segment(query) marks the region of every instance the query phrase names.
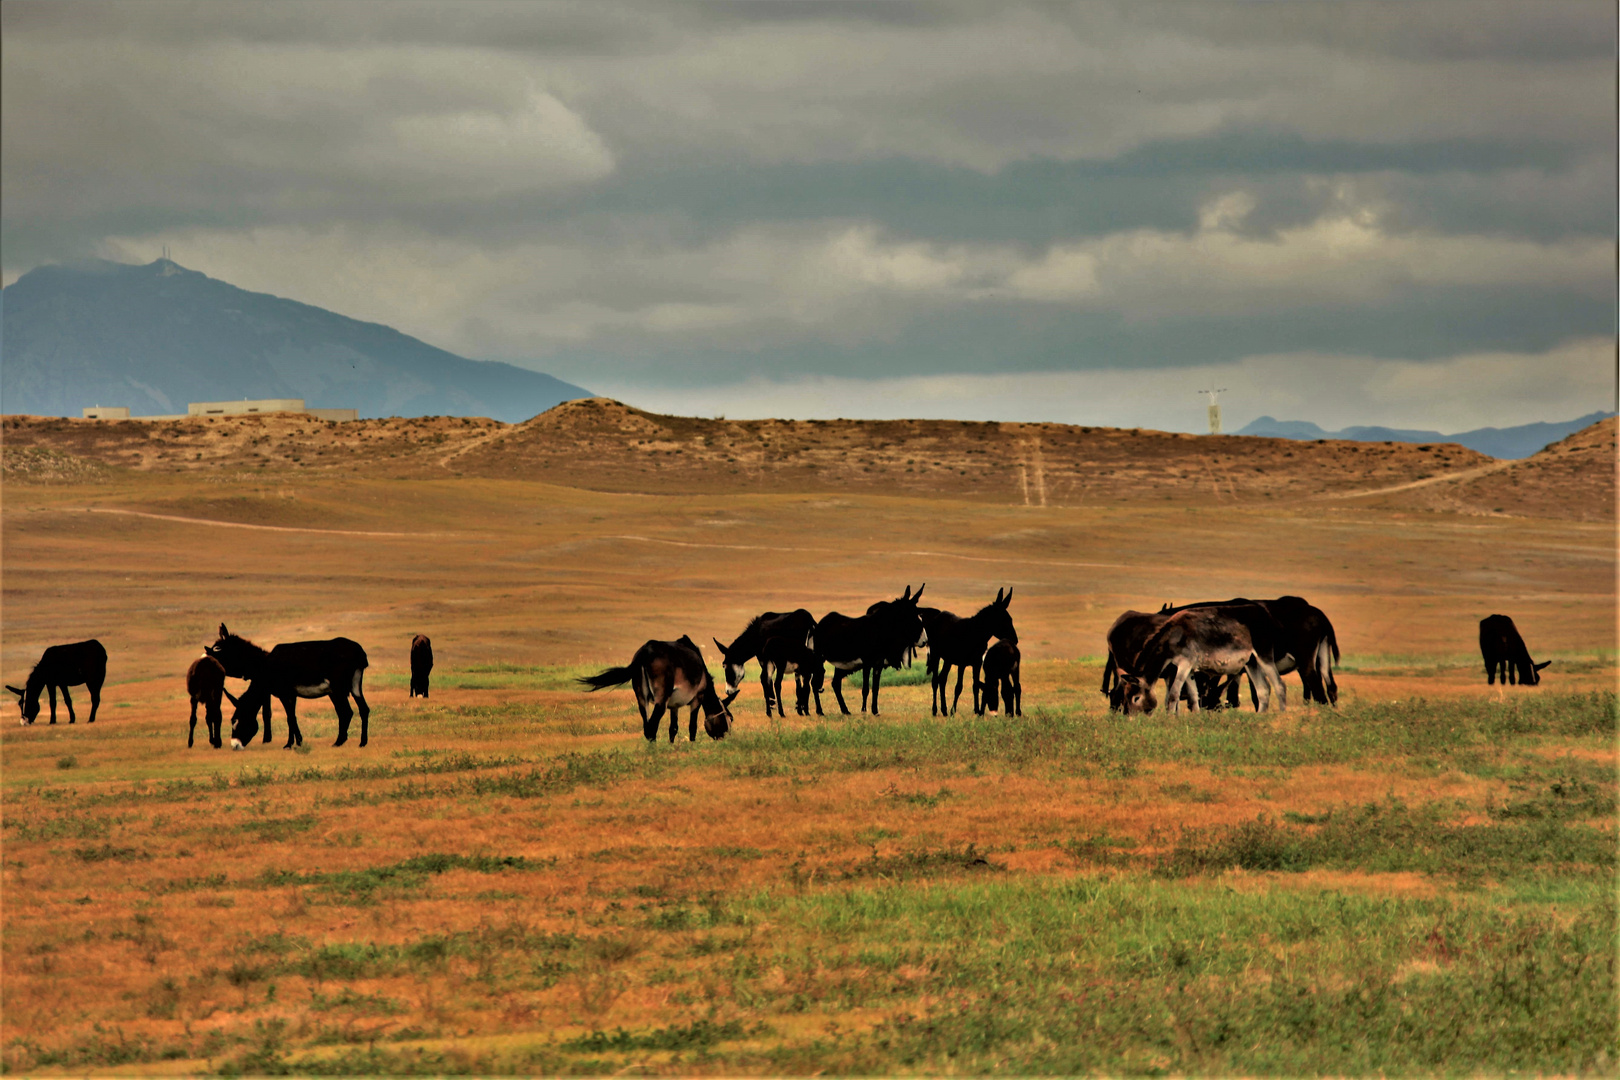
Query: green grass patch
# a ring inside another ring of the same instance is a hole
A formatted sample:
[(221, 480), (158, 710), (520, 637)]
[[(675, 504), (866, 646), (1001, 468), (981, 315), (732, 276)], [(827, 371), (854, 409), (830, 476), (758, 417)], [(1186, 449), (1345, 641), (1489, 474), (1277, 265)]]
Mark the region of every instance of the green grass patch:
[(440, 854), (430, 854), (410, 858), (399, 862), (360, 870), (304, 873), (276, 870), (266, 872), (259, 880), (260, 885), (274, 887), (296, 885), (313, 886), (339, 903), (369, 903), (382, 891), (397, 894), (415, 892), (431, 877), (455, 869), (463, 869), (485, 874), (536, 869), (540, 866), (520, 856), (471, 856)]
[(1436, 803), (1412, 808), (1394, 799), (1326, 813), (1312, 825), (1279, 822), (1265, 815), (1233, 827), (1185, 831), (1155, 869), (1167, 878), (1231, 869), (1297, 872), (1319, 867), (1380, 872), (1414, 871), (1447, 874), (1466, 879), (1488, 877), (1503, 879), (1558, 872), (1614, 875), (1620, 836), (1612, 822), (1600, 828), (1574, 824), (1561, 817), (1511, 816), (1486, 824), (1460, 825), (1451, 823), (1455, 808)]

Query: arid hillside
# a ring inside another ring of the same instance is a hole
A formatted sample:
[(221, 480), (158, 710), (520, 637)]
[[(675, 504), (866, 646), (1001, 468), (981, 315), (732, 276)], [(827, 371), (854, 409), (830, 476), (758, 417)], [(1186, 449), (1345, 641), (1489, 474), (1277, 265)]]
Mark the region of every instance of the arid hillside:
[(1502, 462), (1488, 472), (1453, 482), (1412, 489), (1389, 497), (1391, 502), (1440, 511), (1562, 518), (1583, 521), (1616, 521), (1617, 418), (1604, 419), (1572, 435), (1526, 459)]
[(1067, 425), (936, 421), (738, 421), (662, 416), (599, 398), (567, 402), (519, 425), (460, 418), (376, 419), (336, 424), (293, 415), (113, 422), (15, 416), (4, 419), (7, 479), (87, 478), (103, 467), (174, 471), (220, 468), (308, 471), (354, 470), (377, 476), (527, 479), (604, 491), (666, 493), (847, 491), (1024, 505), (1118, 505), (1190, 500), (1211, 503), (1314, 499), (1388, 500), (1421, 509), (1611, 520), (1614, 516), (1614, 420), (1605, 421), (1523, 462), (1500, 462), (1454, 444), (1369, 443), (1205, 436)]

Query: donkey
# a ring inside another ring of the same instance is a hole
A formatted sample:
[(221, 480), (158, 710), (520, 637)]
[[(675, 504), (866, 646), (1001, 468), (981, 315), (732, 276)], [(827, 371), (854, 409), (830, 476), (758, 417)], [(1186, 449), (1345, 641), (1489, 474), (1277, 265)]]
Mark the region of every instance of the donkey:
[[(1284, 596), (1268, 600), (1233, 599), (1215, 602), (1202, 602), (1171, 609), (1177, 611), (1193, 608), (1249, 609), (1249, 618), (1254, 615), (1253, 608), (1261, 609), (1277, 630), (1277, 652), (1274, 658), (1280, 675), (1296, 671), (1300, 674), (1306, 700), (1331, 705), (1337, 704), (1337, 685), (1333, 673), (1333, 665), (1340, 655), (1333, 626), (1325, 613), (1298, 596)], [(1236, 707), (1238, 688), (1235, 678), (1227, 685), (1229, 705)], [(1257, 691), (1251, 682), (1251, 698), (1258, 710)]]
[[(1127, 714), (1134, 712), (1133, 704), (1149, 712), (1153, 705), (1152, 687), (1161, 677), (1167, 680), (1167, 710), (1177, 713), (1183, 692), (1195, 671), (1229, 675), (1245, 671), (1260, 694), (1260, 709), (1269, 711), (1273, 689), (1278, 694), (1279, 708), (1286, 708), (1286, 694), (1275, 666), (1276, 632), (1268, 620), (1244, 618), (1227, 608), (1191, 608), (1172, 614), (1145, 643), (1134, 664), (1139, 674), (1126, 674), (1122, 679)], [(1189, 707), (1196, 712), (1200, 707), (1197, 693), (1189, 697)]]
[(426, 699), (429, 695), (429, 678), (433, 665), (433, 653), (430, 639), (426, 635), (418, 634), (412, 638), (409, 657), (411, 673), (409, 697), (421, 696)]
[[(251, 682), (256, 677), (269, 653), (256, 645), (229, 632), (223, 621), (219, 626), (217, 641), (204, 647), (204, 653), (219, 662), (223, 667), (227, 676)], [(262, 707), (264, 725), (263, 740), (267, 745), (271, 740), (271, 701), (266, 697)], [(239, 706), (239, 699), (232, 698), (233, 706)], [(227, 644), (232, 641), (241, 642), (240, 646)]]
[(370, 710), (363, 694), (363, 677), (369, 661), (361, 645), (346, 638), (278, 644), (267, 652), (248, 640), (229, 633), (221, 623), (222, 637), (206, 650), (230, 672), (253, 668), (249, 689), (237, 701), (232, 723), (232, 749), (244, 749), (258, 731), (257, 713), (262, 707), (267, 714), (271, 697), (281, 701), (289, 729), (285, 749), (302, 744), (302, 734), (296, 716), (296, 699), (329, 697), (338, 716), (338, 733), (334, 746), (345, 745), (354, 711), (347, 700), (352, 694), (360, 716), (360, 747), (367, 746)]
[(1136, 660), (1147, 640), (1170, 618), (1171, 612), (1167, 603), (1157, 614), (1128, 610), (1121, 614), (1111, 626), (1106, 636), (1108, 650), (1100, 691), (1109, 698), (1109, 711), (1138, 712), (1151, 712), (1156, 703), (1151, 697), (1138, 694), (1136, 702), (1127, 702), (1125, 677), (1138, 674)]
[(225, 670), (218, 660), (205, 654), (192, 662), (186, 674), (186, 685), (190, 701), (190, 720), (188, 734), (188, 748), (193, 748), (198, 704), (204, 705), (206, 732), (210, 745), (215, 748), (222, 747), (222, 728), (223, 722), (221, 697), (228, 698), (234, 707), (238, 700), (224, 689)]
[(1007, 715), (1021, 716), (1020, 652), (1016, 644), (1006, 640), (1000, 640), (988, 648), (983, 659), (984, 690), (979, 715), (984, 715), (985, 710), (992, 714), (998, 713), (998, 704), (1005, 702)]
[(842, 681), (851, 671), (862, 671), (862, 712), (867, 712), (869, 695), (871, 715), (878, 715), (878, 700), (882, 671), (885, 666), (898, 669), (904, 666), (911, 652), (927, 643), (926, 633), (918, 612), (918, 603), (926, 584), (912, 594), (909, 584), (900, 598), (871, 605), (864, 616), (852, 617), (831, 611), (817, 623), (805, 644), (833, 666), (833, 692), (844, 715), (852, 714), (842, 694)]
[[(1008, 610), (1013, 592), (999, 590), (996, 599), (968, 618), (961, 618), (948, 611), (939, 611), (926, 621), (932, 689), (931, 700), (934, 715), (955, 715), (967, 669), (973, 670), (972, 705), (975, 715), (983, 715), (981, 669), (986, 648), (991, 637), (1016, 645), (1018, 637)], [(950, 670), (954, 667), (957, 671), (956, 689), (947, 714), (945, 699)]]
[(22, 724), (29, 725), (35, 722), (40, 710), (39, 696), (42, 689), (47, 691), (50, 709), (50, 724), (56, 724), (56, 695), (59, 688), (69, 715), (69, 724), (76, 723), (76, 717), (68, 688), (72, 685), (86, 685), (91, 701), (91, 711), (86, 723), (94, 723), (106, 674), (107, 652), (98, 640), (91, 640), (47, 647), (25, 681), (24, 688), (7, 685), (6, 689), (17, 695)]
[(757, 657), (761, 660), (760, 684), (765, 701), (767, 717), (771, 714), (773, 703), (779, 715), (785, 715), (780, 698), (773, 695), (773, 682), (768, 678), (760, 651), (769, 637), (795, 638), (802, 646), (816, 623), (810, 611), (801, 608), (789, 613), (767, 612), (754, 616), (729, 647), (713, 637), (720, 652), (729, 700), (734, 700), (740, 690), (746, 662)]
[(719, 700), (699, 647), (687, 635), (675, 641), (649, 640), (638, 649), (627, 666), (607, 669), (598, 674), (576, 680), (591, 692), (631, 681), (643, 723), (644, 735), (649, 742), (656, 742), (662, 717), (667, 707), (670, 715), (669, 742), (674, 743), (678, 735), (680, 707), (690, 705), (688, 732), (690, 742), (696, 740), (698, 710), (703, 710), (705, 731), (711, 739), (725, 738), (734, 721), (727, 705), (735, 698), (735, 691), (723, 701)]
[(1494, 613), (1479, 623), (1479, 641), (1487, 675), (1488, 685), (1494, 685), (1499, 675), (1503, 684), (1538, 685), (1541, 679), (1540, 672), (1552, 662), (1534, 663), (1522, 638), (1510, 617)]
[(785, 673), (791, 672), (795, 674), (796, 714), (805, 716), (809, 715), (809, 704), (813, 692), (816, 716), (824, 716), (821, 697), (825, 681), (825, 662), (806, 644), (805, 639), (791, 634), (770, 636), (761, 646), (758, 655), (762, 669), (762, 682), (769, 679), (770, 691), (767, 695), (767, 717), (771, 698), (775, 700), (778, 714), (785, 717), (781, 693), (782, 681)]

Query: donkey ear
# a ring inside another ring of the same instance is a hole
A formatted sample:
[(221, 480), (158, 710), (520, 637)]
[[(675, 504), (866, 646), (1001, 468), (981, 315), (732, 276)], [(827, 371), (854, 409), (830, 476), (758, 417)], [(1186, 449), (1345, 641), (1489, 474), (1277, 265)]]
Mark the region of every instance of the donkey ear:
[(1003, 599), (1004, 589), (998, 587), (998, 592), (994, 602), (998, 606), (1002, 605)]
[(913, 602), (919, 601), (924, 589), (926, 588), (926, 582), (923, 585), (919, 586), (916, 592), (912, 597)]
[(1002, 606), (1005, 607), (1009, 605), (1013, 595), (1013, 587), (1008, 586), (1005, 599), (1002, 603)]
[(17, 695), (20, 699), (25, 697), (25, 691), (14, 686), (7, 684), (5, 689)]
[(222, 688), (222, 692), (232, 705), (234, 707), (239, 705), (239, 701), (237, 697), (231, 694), (229, 691)]
[(228, 638), (229, 633), (225, 623), (221, 622), (219, 626), (219, 632), (218, 634), (219, 638)]
[(1539, 671), (1549, 666), (1552, 662), (1551, 660), (1533, 665), (1533, 670)]
[(907, 600), (911, 598), (911, 587), (907, 584), (901, 598), (902, 601)]
[(725, 657), (727, 651), (725, 646), (721, 643), (717, 637), (711, 637), (719, 650), (722, 657)]

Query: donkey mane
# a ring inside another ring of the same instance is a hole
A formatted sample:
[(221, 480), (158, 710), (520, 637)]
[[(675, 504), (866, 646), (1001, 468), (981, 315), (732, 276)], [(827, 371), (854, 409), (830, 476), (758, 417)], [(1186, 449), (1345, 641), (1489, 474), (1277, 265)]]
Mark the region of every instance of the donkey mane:
[(269, 656), (269, 651), (258, 645), (250, 639), (233, 632), (225, 636), (224, 640), (249, 648), (262, 656)]

